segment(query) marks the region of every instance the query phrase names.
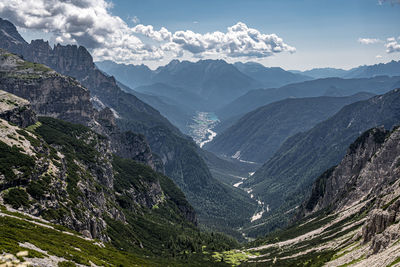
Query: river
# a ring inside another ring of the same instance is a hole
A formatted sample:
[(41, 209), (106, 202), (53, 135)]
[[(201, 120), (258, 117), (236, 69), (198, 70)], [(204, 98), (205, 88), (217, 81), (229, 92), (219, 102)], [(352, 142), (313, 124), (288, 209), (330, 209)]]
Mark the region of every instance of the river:
[(215, 113), (209, 112), (202, 112), (198, 111), (192, 119), (192, 123), (188, 126), (190, 127), (190, 132), (189, 130), (190, 135), (197, 144), (202, 147), (207, 143), (212, 141), (216, 137), (217, 133), (212, 130), (219, 122), (219, 120)]

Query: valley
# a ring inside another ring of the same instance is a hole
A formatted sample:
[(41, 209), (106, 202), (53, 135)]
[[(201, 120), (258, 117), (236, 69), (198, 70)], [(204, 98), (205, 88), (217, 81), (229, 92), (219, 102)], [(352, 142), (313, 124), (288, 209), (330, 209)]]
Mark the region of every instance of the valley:
[[(342, 39), (326, 53), (327, 40), (316, 40), (314, 36), (323, 36), (316, 16), (304, 16), (302, 6), (311, 4), (302, 0), (283, 10), (273, 1), (259, 1), (252, 4), (282, 17), (293, 17), (296, 24), (305, 21), (316, 29), (300, 29), (292, 21), (283, 23), (272, 14), (262, 16), (251, 6), (245, 7), (243, 3), (229, 3), (225, 0), (212, 5), (218, 13), (206, 12), (197, 3), (172, 1), (165, 3), (93, 0), (82, 3), (54, 0), (50, 6), (47, 1), (38, 0), (37, 5), (15, 1), (4, 3), (0, 0), (0, 266), (25, 267), (126, 266), (206, 266), (244, 267), (269, 266), (358, 266), (385, 267), (400, 266), (400, 59), (400, 38), (393, 24), (393, 14), (400, 6), (387, 1), (371, 4), (353, 0), (349, 8), (355, 15), (355, 6), (368, 7), (371, 14), (386, 14), (392, 20), (391, 24), (379, 20), (386, 30), (372, 27), (369, 20), (350, 17), (355, 24), (341, 25)], [(326, 18), (325, 25), (346, 18), (348, 13), (324, 11), (340, 9), (337, 3), (312, 2)], [(378, 38), (359, 37), (353, 34), (368, 24)], [(227, 28), (221, 21), (232, 21), (231, 12), (236, 18), (254, 18), (252, 26), (240, 21)], [(321, 51), (310, 51), (309, 46), (321, 45)], [(261, 19), (277, 33), (268, 33)], [(297, 34), (287, 31), (288, 27), (298, 30)], [(155, 25), (143, 25), (145, 21), (153, 21)]]
[(219, 122), (218, 118), (215, 113), (209, 112), (203, 112), (197, 111), (195, 116), (192, 118), (192, 122), (189, 126), (190, 130), (189, 134), (201, 149), (205, 144), (210, 142), (216, 137), (217, 133), (212, 130)]

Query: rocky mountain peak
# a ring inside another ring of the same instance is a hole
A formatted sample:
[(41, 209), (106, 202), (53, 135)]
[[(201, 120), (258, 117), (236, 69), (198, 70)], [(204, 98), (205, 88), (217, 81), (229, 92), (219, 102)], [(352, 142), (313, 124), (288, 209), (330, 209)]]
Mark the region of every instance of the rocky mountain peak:
[(3, 48), (7, 49), (8, 48), (27, 44), (26, 42), (21, 36), (18, 32), (16, 28), (12, 23), (7, 20), (5, 20), (0, 18), (0, 40), (3, 44), (4, 42)]

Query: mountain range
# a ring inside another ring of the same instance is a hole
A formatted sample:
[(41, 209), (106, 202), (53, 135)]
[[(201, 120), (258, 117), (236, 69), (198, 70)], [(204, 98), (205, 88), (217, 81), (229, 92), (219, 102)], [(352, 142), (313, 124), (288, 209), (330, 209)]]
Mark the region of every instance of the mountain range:
[(266, 67), (260, 63), (252, 62), (248, 62), (244, 63), (240, 62), (237, 62), (233, 64), (238, 70), (252, 78), (257, 81), (261, 82), (262, 88), (275, 88), (283, 86), (288, 84), (311, 80), (314, 78), (312, 77), (301, 74), (292, 73), (285, 70), (279, 67)]
[[(341, 159), (345, 154), (347, 148), (360, 134), (369, 129), (378, 126), (383, 126), (389, 130), (396, 125), (400, 124), (400, 89), (395, 89), (383, 95), (373, 97), (367, 100), (357, 102), (346, 106), (330, 118), (318, 124), (306, 132), (299, 133), (287, 139), (273, 156), (247, 180), (243, 182), (243, 187), (250, 187), (253, 194), (258, 196), (268, 204), (271, 211), (265, 215), (266, 220), (277, 214), (284, 217), (288, 214), (284, 212), (291, 210), (304, 200), (312, 183), (327, 169), (339, 163)], [(267, 228), (278, 222), (273, 220), (261, 226)]]
[(335, 77), (350, 78), (370, 78), (376, 76), (400, 76), (400, 61), (393, 61), (386, 63), (382, 63), (371, 65), (365, 65), (353, 68), (348, 70), (333, 68), (317, 68), (305, 71), (301, 71), (291, 70), (292, 73), (305, 75), (316, 79), (323, 78)]
[(379, 76), (372, 78), (345, 79), (341, 78), (327, 78), (314, 80), (291, 84), (279, 88), (269, 89), (263, 89), (253, 90), (242, 96), (220, 109), (216, 113), (221, 120), (226, 120), (230, 118), (239, 118), (246, 113), (255, 109), (273, 102), (289, 98), (315, 97), (318, 96), (349, 96), (360, 92), (364, 92), (376, 94), (382, 94), (399, 86), (400, 76), (395, 76), (391, 77), (387, 76)]
[(318, 123), (327, 119), (346, 105), (372, 97), (374, 94), (366, 93), (358, 93), (348, 97), (325, 97), (327, 96), (308, 98), (290, 98), (272, 103), (257, 109), (246, 114), (237, 121), (234, 125), (217, 135), (210, 143), (206, 144), (205, 149), (215, 153), (247, 161), (262, 163), (266, 162), (279, 148), (286, 139), (300, 132), (307, 131)]
[[(173, 60), (168, 64), (158, 68), (149, 75), (147, 71), (143, 71), (143, 66), (126, 65), (107, 62), (98, 62), (96, 63), (101, 69), (109, 74), (114, 76), (123, 83), (137, 91), (141, 92), (149, 87), (138, 87), (147, 85), (158, 84), (152, 87), (152, 91), (153, 95), (159, 88), (161, 96), (164, 92), (166, 86), (174, 94), (178, 94), (185, 92), (199, 99), (203, 99), (207, 101), (206, 106), (204, 100), (196, 104), (204, 104), (200, 107), (205, 111), (220, 107), (252, 89), (261, 87), (260, 83), (236, 69), (233, 65), (229, 64), (222, 60), (202, 60), (195, 62)], [(131, 77), (136, 80), (136, 84), (123, 76), (124, 73), (131, 73)], [(144, 74), (139, 80), (134, 78)], [(143, 81), (143, 84), (138, 85), (138, 81)], [(179, 92), (174, 92), (170, 89), (175, 89)]]

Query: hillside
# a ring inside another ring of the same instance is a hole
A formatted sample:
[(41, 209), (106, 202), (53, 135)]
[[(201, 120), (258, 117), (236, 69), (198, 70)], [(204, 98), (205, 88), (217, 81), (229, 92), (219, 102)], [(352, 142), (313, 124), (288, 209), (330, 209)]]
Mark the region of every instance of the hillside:
[(189, 130), (188, 124), (192, 119), (195, 114), (193, 109), (184, 105), (183, 106), (179, 103), (173, 100), (167, 96), (156, 95), (149, 93), (138, 92), (119, 82), (117, 82), (118, 86), (127, 93), (132, 94), (145, 103), (155, 108), (174, 125), (179, 128), (180, 131), (185, 134), (188, 134)]
[[(28, 101), (2, 91), (0, 97), (0, 172), (3, 178), (0, 183), (0, 197), (2, 205), (2, 234), (1, 250), (13, 253), (24, 240), (59, 256), (61, 251), (52, 245), (43, 246), (43, 236), (37, 229), (25, 236), (21, 235), (25, 230), (35, 225), (35, 221), (48, 228), (47, 232), (53, 239), (57, 234), (57, 230), (72, 231), (74, 237), (67, 238), (68, 242), (74, 242), (78, 245), (93, 250), (95, 240), (100, 246), (91, 260), (121, 261), (133, 260), (138, 257), (137, 262), (146, 255), (159, 260), (161, 255), (177, 262), (185, 259), (178, 255), (186, 249), (189, 253), (202, 251), (202, 246), (220, 246), (227, 248), (236, 243), (223, 236), (219, 236), (218, 240), (208, 233), (201, 233), (196, 227), (196, 215), (184, 195), (169, 178), (140, 163), (113, 155), (109, 139), (96, 133), (84, 126), (46, 117), (37, 119)], [(80, 250), (73, 255), (61, 254), (73, 262), (86, 264), (88, 260)], [(123, 259), (106, 259), (103, 254), (107, 251)], [(19, 224), (21, 228), (16, 237), (5, 234), (16, 230)], [(124, 258), (115, 248), (129, 252)], [(22, 213), (30, 220), (20, 221)], [(38, 257), (44, 254), (33, 253)], [(3, 118), (11, 118), (10, 122)], [(80, 242), (78, 237), (85, 240)]]
[(320, 79), (287, 85), (280, 88), (272, 89), (263, 89), (253, 90), (235, 100), (229, 104), (217, 111), (217, 115), (223, 120), (228, 118), (242, 116), (246, 113), (255, 109), (273, 102), (289, 98), (297, 98), (323, 96), (349, 96), (361, 92), (365, 92), (375, 94), (382, 94), (396, 88), (395, 84), (400, 81), (400, 76), (393, 77), (379, 76), (380, 77), (368, 78), (352, 79), (332, 78)]
[[(276, 226), (276, 220), (281, 220), (282, 211), (290, 210), (302, 202), (313, 182), (327, 169), (339, 163), (341, 158), (345, 155), (347, 147), (364, 131), (373, 127), (383, 125), (387, 130), (400, 123), (400, 90), (396, 89), (381, 96), (377, 96), (367, 100), (354, 103), (346, 106), (329, 119), (318, 124), (308, 131), (295, 135), (284, 142), (278, 151), (250, 178), (244, 183), (243, 187), (248, 187), (253, 190), (253, 194), (260, 197), (270, 206), (271, 212), (264, 215), (266, 220), (272, 220), (262, 226), (266, 229)], [(283, 217), (288, 216), (286, 213)]]
[[(235, 253), (244, 255), (241, 259), (241, 266), (397, 266), (400, 261), (399, 226), (400, 202), (399, 198), (400, 150), (400, 132), (398, 127), (392, 131), (376, 128), (367, 131), (357, 138), (355, 142), (350, 145), (345, 156), (337, 166), (326, 171), (313, 185), (313, 193), (297, 211), (297, 219), (290, 227), (277, 231), (246, 245)], [(228, 256), (229, 252), (218, 253), (220, 262)]]
[(205, 148), (215, 153), (238, 158), (242, 160), (260, 163), (266, 162), (279, 148), (284, 141), (291, 136), (300, 132), (307, 131), (318, 123), (329, 118), (346, 105), (372, 97), (374, 95), (367, 93), (359, 93), (355, 95), (347, 97), (324, 97), (304, 98), (288, 99), (272, 103), (248, 113), (242, 117), (232, 126), (221, 133), (211, 142), (206, 144)]

